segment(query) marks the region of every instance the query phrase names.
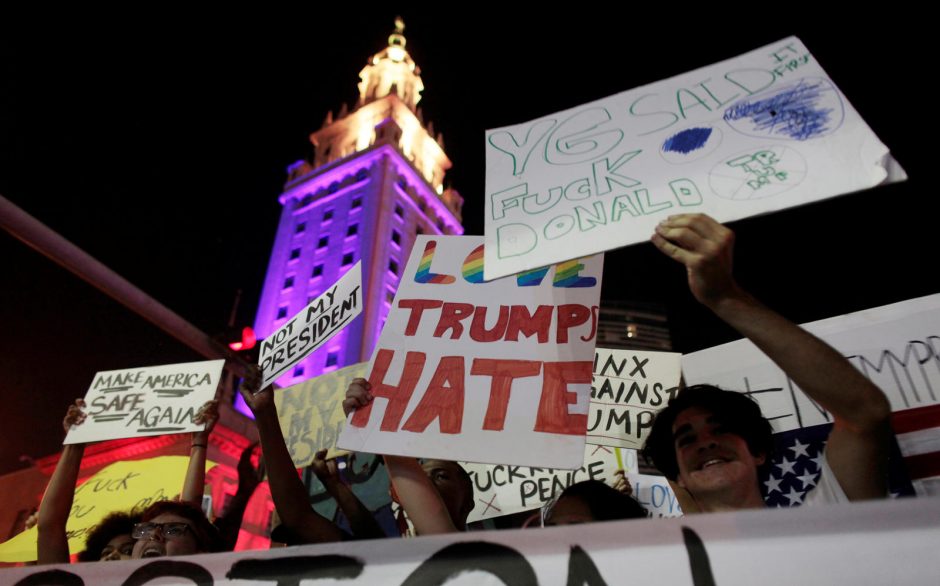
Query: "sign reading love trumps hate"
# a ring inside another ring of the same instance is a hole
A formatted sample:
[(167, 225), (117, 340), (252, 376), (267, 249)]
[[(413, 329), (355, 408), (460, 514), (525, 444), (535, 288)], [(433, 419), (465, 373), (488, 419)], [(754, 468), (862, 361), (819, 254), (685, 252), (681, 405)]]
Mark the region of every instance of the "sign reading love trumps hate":
[(483, 238), (423, 236), (415, 242), (403, 279), (369, 367), (368, 376), (374, 401), (351, 415), (337, 445), (347, 450), (502, 464), (542, 466), (572, 469), (582, 466), (602, 270), (602, 256), (571, 261), (488, 282), (483, 282)]
[(214, 398), (225, 360), (208, 361), (100, 372), (96, 374), (85, 398), (87, 418), (83, 424), (71, 428), (63, 444), (83, 443), (114, 439), (199, 431), (205, 425), (193, 423), (200, 406)]
[(265, 339), (261, 344), (259, 363), (262, 373), (262, 388), (270, 384), (329, 340), (362, 312), (361, 294), (361, 260), (332, 286)]

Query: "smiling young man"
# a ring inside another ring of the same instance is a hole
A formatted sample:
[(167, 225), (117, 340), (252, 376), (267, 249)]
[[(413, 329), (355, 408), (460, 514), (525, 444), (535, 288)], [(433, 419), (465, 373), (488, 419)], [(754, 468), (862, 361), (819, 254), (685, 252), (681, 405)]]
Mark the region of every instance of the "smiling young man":
[[(733, 232), (703, 214), (688, 214), (669, 217), (658, 225), (651, 241), (665, 254), (686, 266), (690, 288), (695, 298), (763, 351), (812, 399), (829, 412), (834, 422), (820, 465), (822, 475), (816, 488), (806, 497), (806, 504), (840, 502), (885, 497), (890, 407), (882, 392), (830, 346), (763, 305), (739, 286), (732, 276)], [(757, 470), (770, 459), (772, 429), (755, 402), (743, 394), (706, 385), (699, 385), (682, 390), (657, 416), (643, 452), (670, 479), (686, 490), (702, 512), (764, 507)]]

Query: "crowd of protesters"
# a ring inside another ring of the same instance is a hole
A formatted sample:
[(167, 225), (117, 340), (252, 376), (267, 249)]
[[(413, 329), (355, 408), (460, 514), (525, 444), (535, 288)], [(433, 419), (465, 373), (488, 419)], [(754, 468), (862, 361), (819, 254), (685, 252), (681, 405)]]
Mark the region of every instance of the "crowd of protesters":
[[(669, 217), (658, 226), (651, 240), (659, 250), (685, 267), (694, 298), (764, 352), (814, 401), (831, 413), (833, 425), (820, 465), (821, 477), (805, 504), (833, 503), (886, 497), (890, 409), (884, 394), (828, 345), (768, 308), (742, 289), (732, 275), (734, 233), (705, 215), (690, 214)], [(685, 514), (765, 507), (758, 482), (758, 471), (770, 462), (772, 429), (755, 402), (745, 394), (708, 385), (686, 387), (657, 415), (642, 455), (668, 478), (679, 494)], [(247, 500), (261, 480), (261, 471), (251, 465), (251, 445), (239, 462), (239, 492), (221, 517), (211, 523), (201, 509), (208, 438), (219, 415), (214, 401), (202, 409), (197, 417), (206, 430), (192, 434), (189, 469), (178, 500), (156, 502), (145, 510), (114, 513), (96, 526), (78, 560), (85, 562), (215, 552), (233, 549)], [(260, 372), (255, 368), (245, 378), (240, 390), (255, 418), (270, 489), (280, 522), (271, 539), (289, 545), (387, 537), (371, 513), (341, 479), (334, 461), (326, 459), (325, 451), (317, 454), (312, 468), (349, 522), (348, 532), (314, 510), (286, 446), (279, 423), (271, 386), (260, 388)], [(418, 536), (463, 531), (474, 505), (473, 485), (467, 472), (456, 462), (385, 456), (393, 497), (402, 507)], [(648, 517), (621, 474), (616, 487), (592, 480), (571, 485), (541, 513), (546, 526)], [(38, 564), (69, 562), (66, 526), (83, 451), (83, 444), (66, 445), (43, 498), (38, 517)], [(347, 415), (373, 401), (368, 381), (357, 378), (349, 383), (343, 407)], [(66, 431), (84, 420), (81, 399), (69, 408), (64, 423)]]

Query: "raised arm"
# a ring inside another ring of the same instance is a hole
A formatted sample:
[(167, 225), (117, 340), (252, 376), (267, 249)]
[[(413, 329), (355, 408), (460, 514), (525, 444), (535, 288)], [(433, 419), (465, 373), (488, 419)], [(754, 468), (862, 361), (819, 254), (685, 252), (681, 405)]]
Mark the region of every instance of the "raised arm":
[[(440, 494), (427, 474), (415, 458), (385, 455), (384, 457), (388, 473), (399, 502), (419, 535), (426, 535), (457, 532), (457, 529)], [(370, 385), (365, 379), (357, 378), (350, 382), (343, 405), (344, 411), (347, 416), (358, 407), (364, 406), (374, 399), (369, 391)]]
[[(37, 564), (69, 563), (70, 555), (66, 527), (71, 510), (77, 481), (84, 450), (84, 444), (70, 444), (65, 446), (44, 494), (39, 511), (37, 526)], [(67, 433), (72, 426), (81, 424), (86, 416), (82, 409), (86, 405), (80, 397), (68, 409), (63, 422), (64, 429)]]
[(339, 474), (335, 459), (326, 460), (327, 449), (323, 449), (316, 453), (311, 467), (328, 492), (335, 500), (349, 521), (354, 537), (361, 539), (385, 538), (386, 536), (371, 512), (342, 480)]
[(214, 523), (220, 532), (224, 551), (232, 551), (235, 547), (245, 511), (252, 495), (263, 479), (264, 475), (264, 465), (263, 458), (259, 458), (259, 466), (255, 468), (251, 460), (254, 450), (258, 444), (252, 443), (242, 451), (237, 467), (238, 477), (238, 485), (235, 493), (226, 508)]
[(753, 343), (781, 368), (804, 392), (832, 415), (834, 424), (826, 449), (827, 461), (850, 500), (881, 498), (887, 494), (886, 474), (888, 450), (890, 406), (882, 392), (836, 351), (824, 342), (765, 306), (739, 286), (732, 276), (734, 233), (704, 214), (670, 216), (657, 227), (651, 241), (665, 254), (686, 266), (690, 288), (696, 299)]
[(218, 401), (213, 400), (205, 403), (195, 416), (195, 423), (205, 423), (205, 428), (201, 431), (193, 432), (191, 437), (190, 458), (188, 467), (180, 500), (201, 508), (205, 485), (206, 462), (207, 456), (209, 437), (219, 417), (218, 406)]
[(281, 521), (306, 543), (314, 543), (338, 541), (342, 540), (342, 532), (330, 521), (319, 515), (311, 508), (307, 492), (297, 473), (283, 438), (274, 403), (272, 386), (259, 390), (261, 375), (256, 367), (249, 372), (240, 390), (246, 402), (254, 414), (267, 470), (272, 497)]

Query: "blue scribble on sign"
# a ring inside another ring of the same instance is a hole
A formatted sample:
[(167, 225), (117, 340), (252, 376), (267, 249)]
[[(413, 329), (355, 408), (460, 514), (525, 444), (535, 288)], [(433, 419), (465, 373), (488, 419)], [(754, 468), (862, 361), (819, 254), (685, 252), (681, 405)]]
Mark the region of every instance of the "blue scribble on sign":
[(676, 152), (686, 154), (703, 147), (707, 142), (712, 132), (712, 128), (690, 128), (681, 131), (667, 139), (663, 144), (662, 149), (665, 152)]
[(829, 133), (841, 124), (841, 107), (838, 113), (835, 108), (826, 106), (841, 105), (840, 101), (832, 103), (833, 93), (838, 96), (837, 91), (828, 81), (821, 79), (804, 79), (796, 84), (774, 94), (755, 101), (743, 100), (731, 106), (725, 111), (724, 120), (730, 123), (741, 120), (750, 120), (753, 125), (752, 130), (763, 134), (776, 135), (802, 141)]

